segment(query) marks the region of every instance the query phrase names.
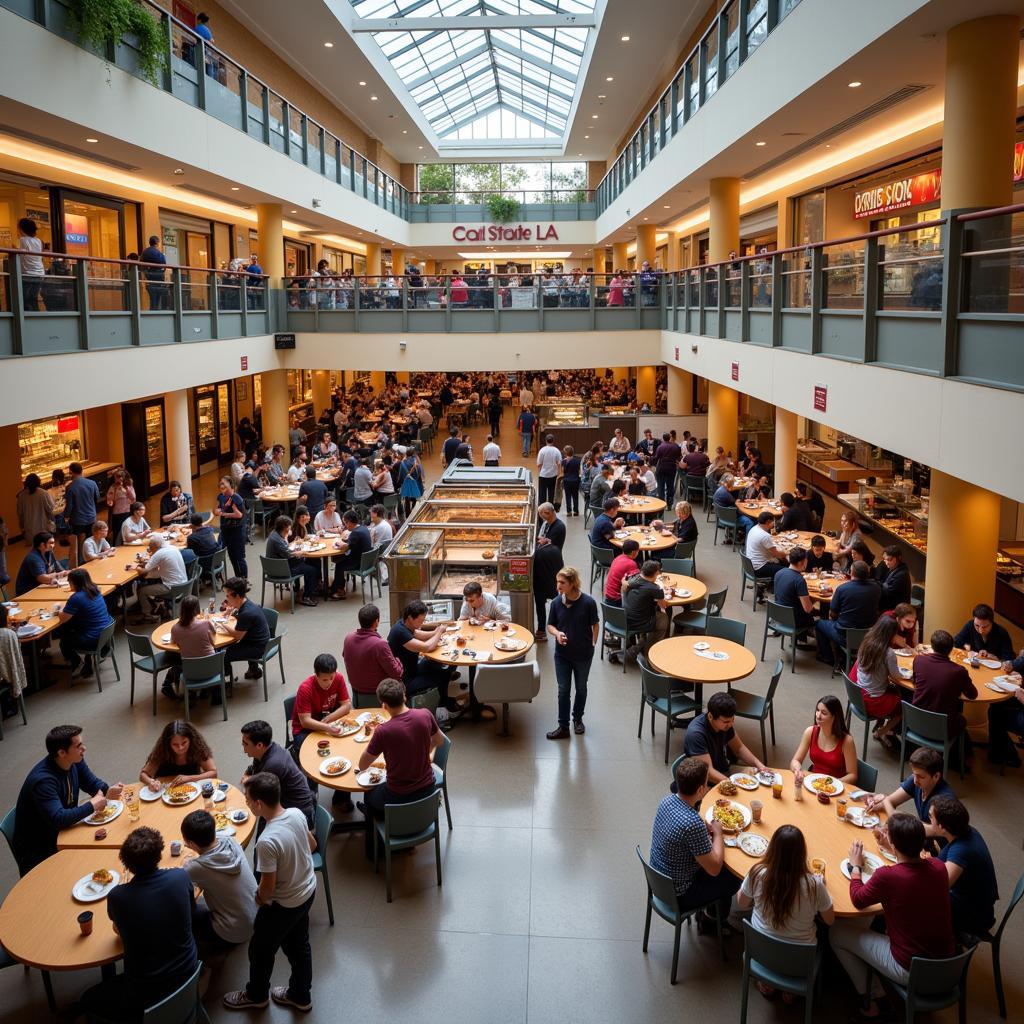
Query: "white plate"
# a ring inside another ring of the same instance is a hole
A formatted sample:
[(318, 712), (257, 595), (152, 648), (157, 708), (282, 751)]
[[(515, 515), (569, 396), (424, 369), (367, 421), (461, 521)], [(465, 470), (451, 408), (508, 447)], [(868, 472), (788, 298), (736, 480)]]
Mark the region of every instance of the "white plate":
[(233, 837), (236, 833), (237, 829), (230, 825), (216, 830), (216, 837), (225, 838)]
[(897, 858), (895, 854), (891, 853), (880, 846), (879, 848), (882, 857), (894, 863), (897, 863)]
[(831, 776), (827, 776), (821, 773), (810, 773), (805, 775), (803, 785), (810, 792), (817, 795), (818, 790), (814, 789), (812, 784), (814, 780), (825, 778), (832, 778), (833, 784), (833, 791), (827, 795), (832, 796), (836, 796), (843, 792), (844, 786), (841, 781)]
[(768, 840), (759, 834), (753, 833), (743, 833), (740, 837), (738, 843), (740, 849), (745, 853), (755, 858), (763, 856), (768, 847)]
[[(861, 871), (861, 877), (863, 881), (867, 881), (875, 871), (884, 866), (882, 861), (878, 856), (866, 851), (864, 853), (864, 866)], [(849, 860), (845, 857), (840, 865), (841, 870), (843, 874), (847, 879), (851, 879), (851, 872)]]
[(693, 649), (696, 651), (704, 651), (710, 649), (710, 644), (706, 642), (699, 642), (695, 643)]
[[(730, 781), (740, 788), (746, 790), (752, 791), (758, 789), (758, 783), (756, 779), (753, 775), (746, 773), (737, 773), (729, 776)], [(749, 780), (749, 784), (745, 784), (739, 780), (745, 778)]]
[(910, 680), (913, 676), (913, 668), (900, 666), (898, 670), (901, 677), (902, 678)]
[(92, 881), (91, 873), (78, 880), (72, 888), (72, 896), (76, 901), (84, 903), (95, 902), (104, 899), (119, 882), (120, 876), (117, 871), (111, 869), (112, 881), (103, 887)]
[(913, 657), (915, 652), (910, 649), (906, 648), (894, 650), (895, 656), (906, 657)]
[(1012, 693), (1022, 684), (1020, 679), (1005, 675), (995, 676), (991, 682), (1003, 692)]
[(880, 823), (880, 819), (878, 815), (868, 812), (864, 808), (858, 807), (849, 807), (846, 813), (846, 818), (850, 823), (862, 828), (873, 828)]
[(457, 632), (460, 628), (460, 623), (456, 623), (445, 627), (445, 632)]
[(228, 793), (219, 789), (215, 787), (212, 799), (214, 803), (219, 803), (225, 801)]
[(92, 826), (105, 826), (117, 818), (124, 811), (124, 803), (120, 800), (108, 800), (106, 809), (113, 807), (115, 812), (100, 820), (97, 820), (95, 813), (82, 820), (81, 824)]
[(164, 789), (163, 785), (158, 791), (151, 790), (148, 785), (142, 785), (139, 790), (139, 797), (141, 802), (153, 802), (160, 799)]
[[(740, 829), (725, 829), (723, 825), (723, 831), (728, 832), (732, 832), (741, 831), (750, 825), (752, 818), (752, 814), (748, 806), (733, 801), (729, 801), (733, 808), (737, 809), (741, 812), (743, 819), (743, 823)], [(705, 813), (705, 819), (710, 823), (713, 819), (714, 801), (712, 801)], [(716, 798), (720, 800), (726, 798)]]
[[(362, 787), (367, 787), (381, 783), (386, 781), (386, 769), (374, 769), (370, 768), (356, 775), (356, 780)], [(381, 776), (377, 783), (371, 782), (369, 777), (369, 773), (374, 770), (378, 771)]]
[(361, 733), (354, 737), (354, 742), (361, 743), (367, 743), (370, 739), (372, 735), (366, 735)]
[(364, 711), (358, 715), (356, 719), (360, 725), (364, 725), (373, 718), (374, 715), (380, 714), (380, 712), (374, 711)]
[(248, 820), (249, 812), (247, 808), (234, 808), (226, 812), (230, 820), (231, 820), (236, 824), (241, 824)]
[[(319, 767), (319, 773), (327, 778), (338, 778), (345, 774), (351, 767), (351, 763), (346, 757), (334, 756), (323, 760)], [(332, 773), (326, 771), (327, 766), (337, 764), (342, 765), (342, 772)]]
[(184, 807), (198, 798), (200, 794), (200, 787), (194, 783), (183, 783), (182, 785), (192, 788), (192, 795), (187, 801), (181, 802), (172, 802), (169, 798), (169, 794), (166, 786), (161, 794), (161, 798), (166, 805), (173, 807)]
[(1001, 662), (995, 659), (980, 659), (980, 666), (990, 669), (997, 669), (1001, 668), (1002, 664)]
[(769, 787), (773, 785), (776, 780), (776, 775), (772, 772), (767, 771), (765, 772), (757, 772), (756, 777), (760, 785)]
[(171, 633), (162, 634), (160, 639), (162, 643), (168, 644), (172, 642), (172, 637)]
[(343, 738), (357, 732), (361, 727), (357, 724), (349, 725), (341, 724), (339, 736)]
[(499, 639), (494, 643), (495, 649), (506, 652), (511, 652), (523, 650), (526, 646), (523, 642), (517, 639)]

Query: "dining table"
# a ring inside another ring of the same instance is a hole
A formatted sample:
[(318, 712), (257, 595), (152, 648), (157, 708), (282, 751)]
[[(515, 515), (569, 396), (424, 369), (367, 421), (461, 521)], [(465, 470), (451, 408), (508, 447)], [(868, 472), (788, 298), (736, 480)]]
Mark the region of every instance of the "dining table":
[[(992, 659), (988, 665), (980, 663), (975, 668), (970, 661), (970, 655), (961, 648), (954, 648), (950, 656), (952, 661), (963, 666), (968, 672), (979, 695), (973, 699), (964, 699), (964, 705), (988, 705), (1011, 699), (1016, 688), (1011, 689), (1000, 685), (996, 680), (1002, 680), (1004, 675), (1001, 665), (996, 666), (996, 659)], [(913, 677), (904, 673), (912, 673), (914, 660), (918, 655), (932, 652), (930, 645), (922, 644), (913, 649), (905, 648), (897, 651), (897, 662), (901, 671), (900, 686), (912, 693), (914, 689)]]
[(780, 502), (769, 500), (737, 500), (736, 507), (739, 512), (756, 521), (760, 513), (764, 511), (769, 511), (777, 518), (781, 518), (785, 511)]
[[(348, 735), (336, 736), (322, 732), (309, 733), (299, 751), (299, 764), (304, 773), (316, 783), (340, 792), (357, 793), (373, 788), (373, 782), (363, 786), (357, 779), (358, 772), (357, 764), (377, 724), (390, 718), (390, 713), (385, 706), (352, 712), (341, 721), (346, 729), (353, 729)], [(325, 766), (333, 758), (342, 758), (350, 764), (341, 774), (332, 775), (323, 770)], [(371, 767), (386, 768), (383, 756), (376, 758)], [(318, 743), (327, 740), (326, 753), (322, 753)], [(368, 722), (371, 728), (368, 734), (364, 728)]]
[(677, 540), (672, 530), (655, 530), (651, 527), (633, 526), (626, 526), (621, 529), (617, 529), (609, 540), (614, 547), (621, 548), (624, 542), (631, 538), (637, 540), (642, 552), (665, 552), (676, 547)]
[(836, 539), (810, 531), (786, 531), (773, 534), (775, 547), (784, 554), (794, 547), (799, 546), (809, 551), (812, 539), (816, 536), (823, 536), (825, 540), (825, 550), (829, 553), (835, 555), (838, 550), (838, 543)]
[(757, 659), (753, 652), (735, 642), (715, 637), (686, 635), (666, 638), (652, 645), (647, 654), (647, 660), (655, 671), (693, 685), (696, 703), (703, 706), (703, 686), (727, 684), (746, 677), (753, 673), (757, 665)]
[(666, 502), (662, 499), (652, 496), (628, 495), (621, 495), (619, 499), (620, 503), (620, 514), (627, 516), (647, 516), (662, 512), (666, 509)]
[[(657, 577), (656, 581), (663, 589), (666, 595), (666, 605), (671, 608), (688, 606), (705, 599), (708, 589), (705, 583), (697, 578), (677, 573), (662, 572)], [(671, 588), (671, 597), (666, 588)]]
[[(151, 641), (154, 647), (164, 652), (179, 653), (180, 649), (171, 639), (171, 630), (178, 620), (169, 620), (156, 625), (151, 634)], [(233, 616), (218, 614), (200, 613), (196, 619), (210, 619), (216, 628), (218, 624), (233, 628), (235, 624)], [(230, 634), (217, 630), (214, 635), (212, 643), (215, 651), (225, 648), (236, 642), (235, 638)]]
[[(837, 589), (848, 582), (849, 578), (839, 571), (825, 572), (802, 573), (808, 588), (808, 596), (814, 601), (826, 603), (830, 602)], [(823, 586), (829, 589), (823, 590)]]

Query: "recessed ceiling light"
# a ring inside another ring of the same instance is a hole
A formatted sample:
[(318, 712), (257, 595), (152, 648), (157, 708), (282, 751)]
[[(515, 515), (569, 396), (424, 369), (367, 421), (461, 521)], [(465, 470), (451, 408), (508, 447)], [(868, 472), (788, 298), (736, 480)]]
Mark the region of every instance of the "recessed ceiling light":
[(176, 175), (184, 175), (185, 172), (184, 169), (179, 167), (180, 168), (175, 168), (173, 172)]
[(848, 87), (853, 88), (858, 88), (863, 84), (859, 81), (852, 81), (848, 83)]
[(588, 139), (591, 137), (588, 135), (584, 135), (585, 140), (586, 139)]
[(231, 189), (233, 191), (239, 191), (241, 187), (237, 186), (232, 186)]
[(87, 137), (85, 141), (88, 143), (97, 143), (99, 142), (98, 138), (91, 137)]
[(370, 97), (371, 101), (376, 101), (378, 100), (378, 96), (376, 95), (371, 95)]
[(366, 86), (367, 83), (364, 81), (359, 81), (359, 86)]
[(649, 219), (646, 217), (644, 217), (643, 220), (646, 221)]
[(611, 82), (614, 81), (614, 76), (607, 76), (606, 79), (607, 82)]
[(418, 145), (418, 149), (421, 150), (424, 148), (421, 144), (419, 147)]
[(671, 208), (669, 204), (664, 204), (663, 207), (665, 209), (669, 209)]
[(584, 153), (580, 152), (579, 151), (578, 156), (582, 156), (583, 154)]
[(760, 140), (755, 142), (756, 147), (762, 147), (766, 145), (766, 141), (760, 141)]
[(598, 119), (599, 117), (599, 115), (595, 114), (592, 115), (592, 119)]
[(291, 214), (295, 214), (298, 212), (297, 209), (291, 209), (290, 212)]
[(327, 41), (328, 42), (324, 42), (324, 46), (327, 48), (333, 48), (334, 44), (333, 42)]
[(624, 35), (622, 36), (621, 37), (621, 41), (626, 42), (630, 41), (630, 36), (628, 35)]
[(403, 134), (407, 134), (408, 132), (408, 130), (404, 130), (403, 128), (402, 133)]

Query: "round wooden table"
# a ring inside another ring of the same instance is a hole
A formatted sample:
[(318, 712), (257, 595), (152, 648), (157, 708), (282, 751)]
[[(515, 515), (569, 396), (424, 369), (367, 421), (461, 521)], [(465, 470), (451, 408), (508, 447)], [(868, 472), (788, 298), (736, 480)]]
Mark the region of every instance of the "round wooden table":
[(735, 491), (742, 490), (756, 483), (756, 479), (752, 477), (738, 476), (740, 477), (734, 477), (733, 483), (727, 488), (731, 491)]
[[(160, 650), (173, 653), (179, 653), (179, 647), (169, 639), (172, 627), (178, 620), (169, 620), (156, 626), (151, 635), (151, 641), (154, 647)], [(216, 632), (212, 640), (215, 651), (235, 643), (235, 638), (226, 634)], [(234, 627), (234, 618), (223, 616), (217, 614), (217, 618), (225, 618), (228, 625)], [(207, 619), (211, 617), (205, 613), (196, 617), (200, 619)]]
[(190, 527), (176, 527), (173, 532), (166, 530), (155, 530), (149, 537), (120, 543), (119, 547), (125, 549), (132, 549), (133, 556), (138, 550), (146, 551), (151, 536), (158, 536), (168, 543), (180, 550), (186, 547), (188, 535), (192, 532)]
[(620, 505), (620, 513), (624, 515), (651, 515), (666, 510), (666, 504), (664, 500), (651, 496), (623, 495), (619, 497)]
[(654, 531), (647, 528), (636, 526), (628, 526), (616, 531), (610, 539), (610, 543), (617, 548), (621, 548), (625, 540), (632, 538), (638, 541), (642, 552), (664, 552), (675, 548), (677, 542), (673, 533), (669, 530), (667, 537), (663, 531)]
[(741, 500), (736, 502), (736, 507), (740, 513), (746, 515), (755, 521), (762, 511), (770, 511), (776, 518), (780, 518), (785, 511), (779, 502), (764, 500)]
[(257, 497), (264, 502), (283, 503), (292, 503), (297, 501), (299, 493), (299, 485), (285, 485), (267, 488), (257, 492)]
[[(203, 808), (204, 800), (201, 796), (185, 805), (169, 806), (160, 799), (152, 801), (140, 801), (140, 820), (131, 823), (127, 806), (116, 818), (104, 825), (108, 836), (98, 841), (93, 837), (98, 826), (79, 823), (60, 831), (57, 838), (57, 849), (111, 849), (116, 851), (130, 832), (141, 826), (148, 826), (160, 831), (168, 848), (171, 840), (180, 839), (180, 823), (187, 814)], [(225, 800), (214, 804), (214, 809), (224, 811), (246, 808), (243, 793), (233, 785), (229, 785)], [(231, 825), (236, 830), (234, 837), (243, 848), (249, 843), (256, 826), (255, 816), (250, 812), (245, 822)], [(125, 786), (134, 790), (137, 796), (144, 786), (140, 781)]]
[[(950, 658), (965, 667), (978, 692), (978, 697), (972, 700), (964, 700), (965, 705), (973, 704), (977, 705), (1003, 702), (1011, 698), (1014, 694), (990, 689), (987, 684), (992, 683), (995, 677), (1004, 675), (1002, 668), (993, 669), (982, 666), (973, 669), (967, 661), (968, 654), (959, 648), (954, 648)], [(915, 655), (897, 656), (897, 662), (901, 668), (912, 669), (914, 658), (922, 650), (919, 646)], [(914, 688), (913, 678), (908, 679), (900, 678), (899, 685), (903, 688), (912, 692)]]
[[(877, 913), (880, 908), (876, 906), (860, 910), (854, 907), (849, 894), (849, 883), (839, 866), (848, 855), (851, 844), (856, 840), (862, 841), (866, 851), (875, 854), (885, 865), (890, 863), (882, 855), (872, 829), (865, 829), (837, 818), (834, 798), (826, 805), (820, 804), (814, 794), (804, 789), (802, 802), (794, 799), (794, 773), (787, 769), (773, 769), (783, 782), (782, 799), (773, 799), (771, 787), (761, 785), (755, 792), (738, 788), (736, 794), (727, 799), (748, 806), (754, 798), (764, 804), (761, 824), (752, 823), (746, 831), (771, 838), (776, 828), (784, 824), (799, 826), (805, 837), (809, 861), (819, 857), (826, 862), (825, 879), (837, 917), (854, 917)], [(725, 848), (725, 865), (735, 876), (744, 877), (759, 859), (747, 855), (738, 846)], [(701, 814), (703, 819), (709, 806), (722, 795), (716, 785), (703, 797)], [(846, 784), (842, 795), (847, 796), (848, 806), (864, 806), (849, 800), (849, 793), (857, 787)]]
[(794, 546), (800, 546), (810, 551), (812, 538), (818, 535), (823, 536), (825, 540), (825, 550), (834, 555), (838, 550), (838, 543), (836, 539), (809, 531), (788, 531), (774, 534), (775, 546), (785, 554)]
[[(848, 582), (849, 578), (840, 572), (824, 573), (818, 572), (816, 573), (804, 573), (803, 577), (808, 587), (808, 594), (811, 599), (823, 602), (830, 602), (838, 588)], [(831, 588), (830, 593), (822, 593), (821, 589), (822, 583), (827, 583)]]
[[(307, 776), (319, 784), (331, 789), (349, 793), (362, 792), (371, 787), (362, 787), (356, 779), (359, 759), (366, 748), (366, 743), (355, 740), (359, 733), (343, 737), (336, 737), (326, 733), (313, 732), (304, 740), (299, 753), (299, 764)], [(338, 777), (321, 774), (320, 765), (329, 757), (344, 757), (351, 762), (351, 768)], [(354, 710), (345, 718), (353, 720), (366, 712), (378, 712), (388, 719), (391, 715), (385, 707)], [(322, 758), (318, 752), (317, 742), (326, 738), (330, 744), (330, 754)], [(373, 761), (375, 767), (386, 767), (382, 756)]]
[[(471, 625), (469, 620), (459, 620), (458, 630), (449, 630), (444, 633), (439, 646), (432, 651), (424, 652), (424, 657), (439, 663), (453, 665), (499, 664), (515, 661), (525, 657), (535, 645), (534, 634), (528, 627), (510, 622), (510, 631), (502, 631), (499, 627), (491, 630), (481, 625)], [(495, 648), (494, 643), (503, 638), (515, 639), (523, 642), (525, 646), (515, 651), (505, 651)], [(466, 649), (480, 653), (489, 652), (489, 657), (483, 662), (479, 662), (473, 657), (465, 654)], [(455, 640), (462, 637), (467, 640), (465, 647), (458, 647)]]
[[(707, 586), (697, 578), (675, 573), (660, 573), (657, 578), (657, 583), (663, 587), (669, 586), (675, 589), (673, 597), (665, 601), (669, 607), (678, 607), (693, 604), (704, 599), (707, 593)], [(689, 591), (689, 596), (682, 596), (678, 593), (679, 589)]]
[[(651, 646), (647, 658), (655, 671), (695, 684), (720, 684), (739, 680), (751, 674), (756, 669), (757, 659), (753, 652), (738, 644), (724, 639), (700, 636), (683, 636), (664, 639)], [(729, 657), (720, 661), (704, 656), (694, 649), (694, 645), (703, 642), (710, 644), (710, 651), (722, 651)]]

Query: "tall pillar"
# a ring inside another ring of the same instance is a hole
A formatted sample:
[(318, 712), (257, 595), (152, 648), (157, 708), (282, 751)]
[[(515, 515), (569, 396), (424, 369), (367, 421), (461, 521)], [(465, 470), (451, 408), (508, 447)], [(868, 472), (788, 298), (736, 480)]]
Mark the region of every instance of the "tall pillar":
[(142, 224), (139, 253), (141, 253), (144, 247), (148, 246), (150, 237), (157, 236), (160, 242), (161, 248), (163, 243), (159, 211), (159, 203), (155, 200), (148, 200), (141, 203)]
[(738, 178), (712, 178), (710, 182), (710, 213), (708, 262), (713, 263), (728, 259), (731, 252), (739, 252), (739, 204), (740, 182)]
[(774, 492), (777, 496), (785, 491), (794, 492), (796, 482), (797, 450), (797, 414), (776, 406), (775, 411)]
[(646, 260), (653, 266), (656, 260), (656, 226), (648, 224), (638, 226), (636, 262), (638, 268)]
[(615, 381), (624, 381), (628, 383), (629, 377), (629, 367), (613, 367), (613, 377)]
[(993, 567), (998, 549), (1001, 502), (999, 495), (931, 469), (927, 541), (928, 551), (925, 608), (926, 619), (922, 636), (926, 639), (936, 629), (945, 629), (953, 633), (970, 618), (973, 605), (982, 602), (994, 604), (995, 578)]
[(366, 248), (366, 275), (369, 277), (379, 277), (381, 273), (381, 246), (377, 243), (367, 243)]
[(628, 243), (624, 242), (615, 242), (612, 246), (612, 251), (613, 273), (627, 268), (628, 264)]
[(656, 399), (656, 370), (654, 366), (639, 366), (637, 370), (636, 384), (637, 390), (637, 405), (648, 403), (653, 411)]
[(1018, 16), (1001, 14), (962, 23), (947, 32), (942, 163), (942, 205), (944, 209), (996, 207), (1011, 204), (1013, 191), (1013, 154), (1017, 100), (1018, 54), (1020, 22)]
[(261, 373), (262, 429), (264, 443), (269, 447), (274, 444), (282, 444), (288, 452), (289, 408), (289, 395), (286, 369), (272, 370)]
[(433, 276), (436, 274), (436, 261), (433, 259), (423, 259), (422, 271), (424, 275)]
[(404, 275), (406, 263), (406, 254), (404, 249), (393, 246), (391, 250), (392, 256), (392, 274), (398, 276)]
[(406, 386), (410, 384), (410, 371), (396, 371), (396, 379), (398, 384)]
[[(18, 524), (16, 494), (21, 484), (15, 485), (15, 479), (23, 479), (21, 472), (21, 452), (19, 441), (17, 424), (0, 426), (0, 465), (6, 466), (5, 483), (9, 485), (0, 488), (0, 513), (8, 527), (12, 538), (21, 531)], [(31, 547), (31, 537), (27, 537), (27, 544)], [(14, 575), (13, 564), (8, 570)]]
[(330, 409), (332, 405), (331, 398), (330, 378), (329, 371), (323, 370), (313, 370), (312, 375), (312, 390), (313, 414), (315, 419), (325, 408)]
[(709, 381), (708, 420), (708, 445), (712, 452), (717, 446), (721, 446), (728, 452), (736, 453), (738, 434), (738, 392), (729, 387)]
[(370, 384), (374, 389), (374, 393), (378, 395), (384, 390), (386, 384), (385, 371), (382, 370), (378, 371), (370, 371)]
[(687, 415), (692, 414), (693, 410), (692, 396), (693, 392), (693, 374), (674, 366), (668, 366), (667, 414), (672, 415)]
[(257, 211), (260, 252), (260, 264), (270, 279), (269, 284), (271, 288), (280, 288), (285, 273), (284, 256), (283, 209), (280, 204), (257, 204)]
[(164, 397), (167, 453), (168, 459), (168, 480), (179, 480), (186, 491), (188, 482), (192, 479), (191, 446), (191, 435), (188, 412), (189, 402), (189, 391), (185, 389), (165, 393)]
[(676, 232), (669, 232), (667, 244), (667, 258), (666, 265), (663, 269), (669, 272), (681, 271), (683, 268), (681, 257), (681, 243), (682, 237), (680, 233)]

